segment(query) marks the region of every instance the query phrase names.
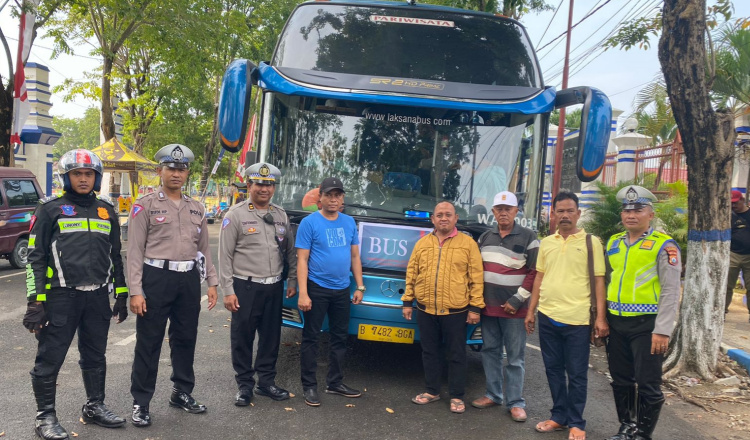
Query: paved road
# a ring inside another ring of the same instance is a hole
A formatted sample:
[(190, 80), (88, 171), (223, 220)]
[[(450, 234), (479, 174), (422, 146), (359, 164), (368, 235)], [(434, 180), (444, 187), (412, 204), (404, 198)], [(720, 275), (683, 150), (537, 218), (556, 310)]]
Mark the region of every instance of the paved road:
[[(347, 384), (365, 391), (362, 398), (352, 399), (322, 394), (322, 407), (312, 408), (304, 405), (299, 380), (299, 352), (300, 330), (283, 329), (278, 366), (278, 384), (291, 390), (297, 396), (283, 403), (257, 396), (252, 407), (238, 408), (233, 405), (235, 387), (229, 353), (229, 312), (219, 306), (212, 311), (202, 311), (196, 359), (197, 383), (194, 396), (209, 407), (207, 414), (192, 415), (168, 406), (170, 364), (168, 346), (162, 351), (157, 392), (150, 406), (155, 425), (139, 430), (128, 423), (125, 428), (114, 430), (79, 423), (80, 408), (85, 399), (77, 361), (76, 341), (58, 378), (58, 415), (65, 427), (83, 439), (292, 439), (340, 439), (349, 438), (388, 439), (445, 438), (566, 439), (566, 432), (543, 435), (533, 431), (534, 424), (548, 417), (551, 401), (536, 337), (529, 338), (525, 388), (529, 417), (528, 423), (512, 422), (503, 407), (480, 410), (469, 407), (464, 415), (450, 414), (446, 392), (441, 401), (425, 406), (416, 406), (409, 401), (412, 396), (422, 391), (422, 370), (419, 346), (394, 345), (351, 340), (345, 370)], [(9, 439), (32, 439), (35, 407), (28, 373), (35, 355), (36, 341), (20, 324), (25, 306), (24, 274), (0, 260), (0, 360), (2, 391), (0, 395), (0, 430)], [(131, 315), (125, 323), (112, 326), (109, 337), (107, 394), (106, 403), (120, 415), (129, 415), (131, 400), (128, 390), (131, 364), (133, 358), (135, 321)], [(615, 414), (607, 378), (592, 369), (589, 376), (589, 399), (586, 411), (589, 439), (600, 439), (613, 433)], [(676, 404), (665, 408), (656, 438), (689, 440), (711, 438), (675, 415)], [(480, 355), (470, 351), (467, 401), (483, 394), (484, 379)], [(218, 224), (210, 227), (214, 259), (217, 252)], [(325, 359), (320, 358), (319, 381), (324, 384)], [(592, 363), (601, 365), (604, 353), (598, 352), (592, 358)]]

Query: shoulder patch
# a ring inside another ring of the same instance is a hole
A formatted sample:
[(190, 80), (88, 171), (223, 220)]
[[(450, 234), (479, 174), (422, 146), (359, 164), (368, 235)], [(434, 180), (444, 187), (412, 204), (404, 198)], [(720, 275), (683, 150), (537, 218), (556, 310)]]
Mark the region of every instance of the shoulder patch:
[(675, 247), (669, 246), (671, 247), (666, 247), (665, 250), (667, 253), (668, 259), (668, 263), (673, 266), (677, 265), (678, 263), (678, 249)]
[(222, 230), (226, 228), (231, 222), (231, 220), (227, 217), (225, 217), (222, 222), (221, 230), (222, 228)]
[(57, 199), (61, 197), (60, 195), (53, 195), (44, 198), (40, 200), (39, 201), (40, 204), (45, 204), (49, 202)]
[(97, 199), (113, 207), (114, 207), (114, 203), (108, 196), (104, 195), (97, 195)]
[(135, 204), (132, 209), (131, 214), (131, 218), (135, 218), (138, 214), (144, 210), (144, 208), (143, 206), (139, 204)]

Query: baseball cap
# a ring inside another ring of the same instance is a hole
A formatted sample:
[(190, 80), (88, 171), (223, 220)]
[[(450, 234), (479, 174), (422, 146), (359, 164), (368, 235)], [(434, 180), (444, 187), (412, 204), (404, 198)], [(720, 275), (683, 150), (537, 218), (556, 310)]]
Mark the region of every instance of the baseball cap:
[(508, 191), (504, 191), (494, 195), (493, 206), (502, 205), (517, 207), (518, 205), (517, 197), (512, 192)]
[(741, 199), (743, 198), (743, 194), (740, 191), (736, 190), (732, 190), (731, 193), (731, 202), (733, 203), (737, 202)]
[(344, 189), (343, 184), (339, 178), (333, 177), (328, 177), (323, 180), (320, 186), (320, 190), (322, 193), (326, 193), (332, 190), (337, 189), (345, 193)]

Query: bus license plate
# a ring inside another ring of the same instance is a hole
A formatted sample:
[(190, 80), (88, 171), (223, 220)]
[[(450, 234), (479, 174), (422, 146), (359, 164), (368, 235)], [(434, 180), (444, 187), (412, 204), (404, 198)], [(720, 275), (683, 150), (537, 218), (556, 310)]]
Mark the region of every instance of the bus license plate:
[(360, 324), (359, 327), (358, 339), (365, 340), (398, 343), (412, 344), (414, 341), (414, 329), (401, 328), (367, 324)]

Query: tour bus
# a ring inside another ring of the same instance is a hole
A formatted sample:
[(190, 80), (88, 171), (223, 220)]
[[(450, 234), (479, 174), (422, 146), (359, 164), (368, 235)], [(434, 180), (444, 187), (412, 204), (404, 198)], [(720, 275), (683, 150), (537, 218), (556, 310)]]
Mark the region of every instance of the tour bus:
[[(345, 187), (345, 212), (357, 221), (366, 291), (361, 305), (352, 305), (349, 332), (359, 339), (412, 344), (420, 339), (416, 322), (403, 320), (401, 296), (405, 288), (405, 270), (414, 242), (431, 231), (430, 212), (439, 201), (448, 200), (457, 207), (460, 231), (476, 238), (496, 223), (491, 213), (493, 195), (506, 189), (519, 195), (519, 223), (536, 230), (542, 215), (541, 203), (549, 114), (556, 108), (583, 104), (577, 151), (577, 175), (581, 181), (593, 181), (602, 169), (610, 132), (611, 108), (608, 98), (595, 88), (579, 87), (559, 91), (545, 85), (535, 52), (522, 24), (500, 15), (409, 2), (322, 0), (300, 4), (292, 13), (280, 35), (271, 61), (255, 64), (247, 60), (235, 60), (227, 67), (222, 84), (219, 112), (220, 138), (223, 148), (233, 153), (241, 150), (246, 134), (253, 86), (257, 88), (260, 118), (255, 159), (272, 163), (283, 172), (272, 200), (286, 209), (294, 228), (311, 210), (302, 206), (304, 197), (330, 175), (341, 179)], [(301, 329), (304, 321), (295, 297), (284, 301), (283, 325)], [(466, 343), (474, 348), (481, 347), (481, 326), (469, 325)]]

